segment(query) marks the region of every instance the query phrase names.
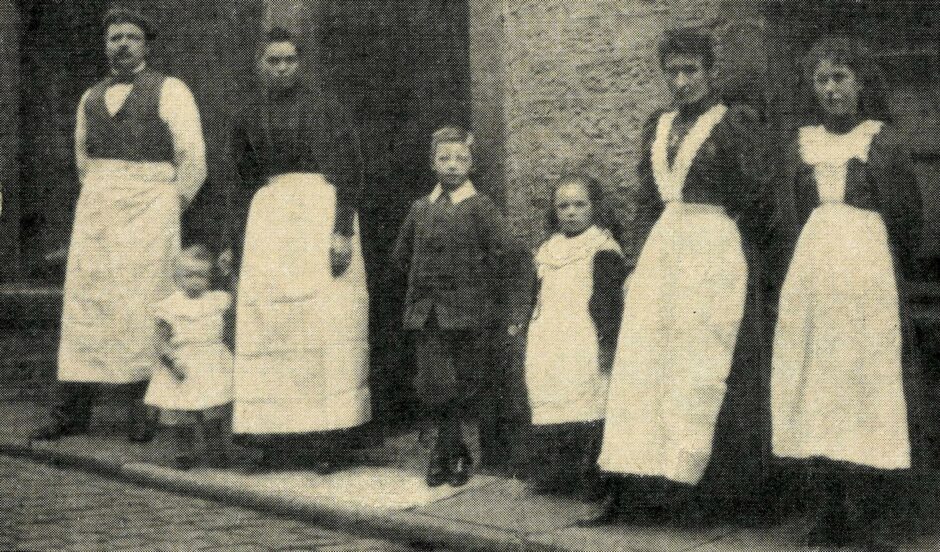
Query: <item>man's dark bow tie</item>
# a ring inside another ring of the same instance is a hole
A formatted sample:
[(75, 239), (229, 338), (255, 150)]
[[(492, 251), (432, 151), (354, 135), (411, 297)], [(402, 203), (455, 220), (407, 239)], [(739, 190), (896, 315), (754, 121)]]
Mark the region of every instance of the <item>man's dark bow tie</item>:
[(115, 73), (111, 76), (113, 84), (133, 84), (136, 77), (136, 73), (125, 74), (123, 73)]

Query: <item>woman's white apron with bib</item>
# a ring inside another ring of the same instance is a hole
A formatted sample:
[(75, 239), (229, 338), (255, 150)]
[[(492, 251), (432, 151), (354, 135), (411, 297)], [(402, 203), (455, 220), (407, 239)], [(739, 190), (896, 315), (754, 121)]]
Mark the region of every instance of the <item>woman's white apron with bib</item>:
[(720, 104), (701, 116), (684, 139), (671, 168), (667, 160), (667, 141), (676, 112), (664, 114), (659, 121), (652, 149), (653, 174), (665, 208), (646, 241), (629, 282), (621, 328), (611, 378), (603, 443), (599, 464), (603, 470), (616, 473), (664, 477), (677, 482), (698, 484), (710, 458), (716, 421), (724, 396), (746, 295), (747, 267), (737, 226), (720, 206), (682, 203), (682, 191), (688, 171), (699, 149), (728, 110)]
[(592, 226), (581, 234), (571, 239), (558, 232), (541, 246), (535, 258), (538, 276), (541, 282), (538, 300), (528, 329), (525, 362), (525, 373), (532, 413), (532, 424), (541, 425), (593, 421), (604, 418), (609, 376), (600, 372), (598, 338), (596, 328), (589, 311), (589, 304), (593, 291), (594, 255), (600, 251), (621, 251), (609, 231)]
[(329, 253), (335, 215), (335, 188), (318, 173), (290, 173), (273, 177), (254, 196), (248, 217), (238, 293), (236, 323), (234, 432), (253, 434), (299, 433), (351, 428), (371, 420), (370, 392), (368, 382), (369, 351), (368, 342), (368, 296), (365, 270), (356, 220), (351, 264), (340, 277), (332, 277)]
[(882, 123), (868, 120), (846, 135), (831, 135), (822, 127), (806, 127), (800, 130), (800, 151), (803, 161), (813, 167), (820, 202), (801, 231), (781, 293), (772, 360), (772, 403), (773, 451), (776, 456), (802, 459), (817, 456), (885, 469), (910, 468), (910, 449), (906, 403), (903, 390), (900, 310), (896, 276), (884, 221), (879, 213), (845, 204), (847, 165), (852, 158), (866, 162), (873, 137), (881, 130)]
[(173, 164), (167, 163), (92, 159), (82, 185), (69, 249), (63, 300), (62, 330), (58, 364), (58, 377), (60, 381), (93, 382), (120, 384), (147, 380), (158, 363), (155, 346), (156, 332), (151, 306), (173, 292), (173, 262), (180, 248), (180, 203)]

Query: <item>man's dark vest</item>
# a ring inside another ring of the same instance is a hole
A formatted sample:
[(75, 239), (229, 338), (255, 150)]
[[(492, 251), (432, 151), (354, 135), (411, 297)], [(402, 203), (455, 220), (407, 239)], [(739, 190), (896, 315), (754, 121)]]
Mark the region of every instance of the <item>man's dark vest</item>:
[(90, 91), (84, 106), (87, 124), (87, 149), (89, 157), (95, 158), (158, 162), (171, 161), (175, 158), (172, 137), (167, 124), (159, 117), (159, 104), (165, 75), (145, 68), (134, 77), (133, 88), (123, 105), (113, 117), (106, 108), (105, 95), (107, 88), (115, 83), (113, 77), (108, 77), (94, 86)]

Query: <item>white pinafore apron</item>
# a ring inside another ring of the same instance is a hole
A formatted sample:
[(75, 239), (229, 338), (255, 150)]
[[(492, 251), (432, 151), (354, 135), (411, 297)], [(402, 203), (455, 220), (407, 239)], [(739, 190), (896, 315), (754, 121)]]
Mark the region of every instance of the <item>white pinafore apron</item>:
[(896, 278), (885, 225), (880, 213), (845, 205), (847, 166), (852, 157), (867, 163), (871, 140), (882, 129), (882, 123), (868, 120), (846, 135), (831, 135), (822, 127), (803, 127), (800, 132), (801, 159), (813, 168), (820, 201), (801, 232), (781, 293), (772, 360), (771, 399), (774, 455), (802, 459), (818, 456), (884, 469), (909, 468), (911, 460), (906, 402), (903, 390), (900, 310)]
[(593, 267), (595, 254), (600, 251), (621, 251), (609, 231), (592, 226), (580, 235), (569, 238), (558, 232), (541, 246), (535, 258), (536, 269), (541, 282), (538, 301), (528, 328), (525, 362), (525, 374), (534, 425), (543, 425), (592, 421), (604, 419), (609, 376), (600, 372), (598, 337), (594, 322), (590, 315), (589, 304), (593, 291)]
[(236, 324), (234, 432), (246, 434), (274, 434), (315, 432), (355, 427), (371, 420), (370, 393), (368, 383), (369, 350), (368, 343), (368, 296), (365, 270), (356, 220), (351, 263), (345, 273), (335, 279), (331, 274), (329, 251), (335, 216), (335, 189), (321, 174), (291, 173), (273, 177), (254, 195), (247, 223), (238, 294)]
[(211, 291), (196, 299), (189, 298), (182, 292), (178, 291), (152, 308), (156, 319), (167, 321), (172, 330), (171, 344), (175, 353), (176, 361), (186, 374), (185, 380), (179, 381), (165, 365), (155, 370), (144, 398), (146, 404), (164, 409), (191, 411), (201, 411), (231, 403), (233, 394), (232, 356), (222, 339), (225, 312), (231, 307), (231, 295), (221, 291)]
[(600, 465), (607, 472), (660, 477), (683, 483), (698, 484), (710, 459), (716, 421), (724, 396), (746, 295), (747, 267), (737, 226), (720, 206), (682, 203), (681, 198), (685, 179), (696, 154), (728, 109), (720, 104), (702, 115), (683, 140), (672, 167), (668, 166), (666, 147), (675, 112), (661, 116), (652, 148), (654, 178), (666, 208), (648, 237), (629, 282), (622, 324), (611, 379)]
[(170, 295), (173, 290), (173, 261), (180, 248), (180, 203), (173, 164), (92, 159), (80, 193), (69, 250), (64, 291), (62, 329), (58, 365), (58, 379), (64, 381), (122, 384), (148, 380), (157, 364), (155, 323), (151, 311), (152, 305)]

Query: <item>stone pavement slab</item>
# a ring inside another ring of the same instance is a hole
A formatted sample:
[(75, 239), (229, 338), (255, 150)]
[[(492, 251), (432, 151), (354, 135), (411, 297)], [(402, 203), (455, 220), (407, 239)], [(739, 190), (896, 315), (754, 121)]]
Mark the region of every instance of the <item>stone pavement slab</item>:
[(196, 469), (184, 472), (147, 463), (124, 463), (122, 470), (125, 475), (136, 479), (172, 482), (178, 485), (200, 486), (221, 489), (237, 489), (242, 492), (260, 495), (275, 495), (287, 502), (298, 504), (327, 504), (339, 508), (382, 510), (403, 510), (446, 500), (457, 495), (497, 483), (500, 479), (489, 476), (476, 476), (463, 488), (454, 488), (446, 485), (432, 489), (426, 485), (422, 475), (394, 468), (370, 467), (355, 468), (325, 476), (306, 471), (290, 471), (248, 475), (230, 470)]
[(577, 520), (590, 514), (593, 509), (587, 504), (560, 497), (534, 494), (522, 481), (500, 479), (485, 487), (469, 490), (449, 500), (435, 502), (419, 508), (415, 512), (431, 516), (500, 528), (516, 533), (522, 537), (553, 531), (574, 525)]
[(693, 529), (666, 525), (646, 527), (623, 525), (585, 529), (574, 527), (532, 537), (533, 542), (561, 550), (579, 550), (592, 552), (621, 551), (648, 552), (670, 552), (697, 551), (704, 546), (724, 539), (735, 532), (735, 528), (722, 526)]
[[(532, 493), (522, 482), (477, 474), (465, 488), (428, 488), (423, 481), (423, 464), (430, 438), (416, 431), (387, 439), (387, 446), (363, 450), (354, 468), (328, 476), (298, 470), (250, 476), (239, 470), (196, 469), (185, 472), (170, 468), (173, 454), (168, 432), (163, 431), (151, 445), (129, 444), (119, 423), (125, 413), (117, 403), (105, 402), (97, 411), (91, 435), (66, 438), (54, 443), (29, 443), (26, 435), (46, 418), (44, 406), (0, 394), (0, 453), (73, 466), (139, 485), (131, 497), (107, 496), (61, 486), (63, 514), (101, 506), (102, 500), (112, 500), (127, 516), (111, 519), (113, 530), (132, 547), (135, 540), (159, 536), (159, 523), (172, 523), (190, 538), (208, 528), (215, 530), (212, 542), (200, 543), (208, 549), (251, 548), (242, 533), (257, 523), (263, 512), (286, 514), (326, 527), (371, 538), (439, 544), (452, 549), (550, 551), (640, 551), (644, 552), (800, 550), (806, 524), (794, 519), (768, 528), (717, 526), (697, 528), (664, 525), (645, 527), (624, 525), (587, 529), (574, 527), (576, 520), (590, 513), (590, 506), (570, 499)], [(169, 490), (231, 505), (253, 508), (232, 518), (196, 509), (181, 510), (153, 508), (145, 497), (162, 492), (153, 489)], [(938, 550), (937, 537), (924, 537), (903, 550)], [(158, 525), (133, 523), (141, 511), (151, 511)], [(295, 537), (284, 534), (277, 546), (289, 549)], [(234, 447), (242, 463), (249, 458), (247, 449)], [(54, 520), (36, 517), (26, 524), (39, 526)], [(44, 482), (23, 477), (28, 484), (40, 488)], [(26, 497), (21, 504), (39, 506)], [(52, 534), (48, 546), (59, 545)], [(87, 520), (95, 520), (95, 513), (88, 513)]]

